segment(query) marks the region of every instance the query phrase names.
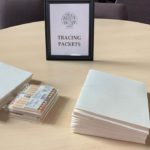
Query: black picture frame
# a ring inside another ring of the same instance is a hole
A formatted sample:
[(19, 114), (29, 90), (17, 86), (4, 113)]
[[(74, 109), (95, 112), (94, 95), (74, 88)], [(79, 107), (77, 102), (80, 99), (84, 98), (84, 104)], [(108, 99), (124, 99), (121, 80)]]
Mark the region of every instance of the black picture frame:
[[(92, 61), (93, 60), (94, 38), (94, 1), (92, 0), (45, 0), (45, 27), (46, 45), (46, 59), (49, 60), (88, 60)], [(88, 46), (88, 55), (55, 55), (51, 53), (51, 34), (50, 21), (51, 23), (50, 16), (50, 4), (83, 4), (89, 4), (89, 31)]]

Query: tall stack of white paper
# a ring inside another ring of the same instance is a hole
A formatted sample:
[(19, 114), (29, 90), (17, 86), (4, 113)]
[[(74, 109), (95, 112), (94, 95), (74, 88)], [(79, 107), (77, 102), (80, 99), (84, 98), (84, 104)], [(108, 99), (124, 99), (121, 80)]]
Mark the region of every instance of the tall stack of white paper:
[(110, 74), (94, 70), (90, 70), (88, 74), (84, 84), (72, 115), (72, 120), (71, 125), (73, 132), (77, 133), (97, 136), (109, 138), (114, 139), (127, 141), (139, 143), (145, 143), (146, 139), (149, 134), (150, 123), (147, 93), (145, 86), (142, 82), (135, 81), (120, 77), (114, 76)]

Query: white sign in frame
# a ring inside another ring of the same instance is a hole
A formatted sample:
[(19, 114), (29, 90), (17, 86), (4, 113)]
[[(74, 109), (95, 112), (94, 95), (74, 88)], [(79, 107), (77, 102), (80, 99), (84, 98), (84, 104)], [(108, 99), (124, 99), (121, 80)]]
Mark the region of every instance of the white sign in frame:
[(93, 37), (91, 38), (92, 33), (90, 29), (91, 29), (90, 20), (91, 22), (91, 17), (90, 13), (91, 13), (90, 7), (90, 3), (56, 3), (53, 1), (52, 3), (48, 3), (46, 7), (48, 10), (46, 17), (47, 18), (46, 22), (48, 21), (48, 23), (46, 23), (46, 30), (46, 35), (50, 37), (48, 39), (46, 36), (47, 40), (47, 58), (66, 59), (70, 58), (69, 59), (73, 58), (74, 59), (78, 59), (82, 58), (86, 60), (87, 59), (89, 60), (93, 58), (91, 54), (91, 48), (93, 48)]

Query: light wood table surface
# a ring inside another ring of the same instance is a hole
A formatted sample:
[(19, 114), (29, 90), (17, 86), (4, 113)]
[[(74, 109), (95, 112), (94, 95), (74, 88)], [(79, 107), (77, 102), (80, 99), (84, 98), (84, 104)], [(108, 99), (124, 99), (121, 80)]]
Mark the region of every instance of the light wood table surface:
[(145, 82), (147, 86), (148, 92), (150, 92), (150, 25), (142, 24), (133, 22), (114, 20), (95, 20), (95, 44), (94, 53), (95, 57), (93, 62), (85, 61), (46, 61), (45, 45), (44, 22), (32, 23), (0, 30), (0, 61), (6, 63), (10, 64), (29, 71), (34, 74), (33, 79), (44, 81), (51, 84), (59, 89), (61, 97), (43, 124), (15, 119), (10, 119), (7, 113), (0, 111), (0, 150), (113, 150), (150, 150), (150, 145), (143, 145), (119, 141), (108, 139), (82, 135), (72, 133), (70, 128), (71, 116), (72, 112), (89, 69), (94, 69), (103, 71), (117, 75)]

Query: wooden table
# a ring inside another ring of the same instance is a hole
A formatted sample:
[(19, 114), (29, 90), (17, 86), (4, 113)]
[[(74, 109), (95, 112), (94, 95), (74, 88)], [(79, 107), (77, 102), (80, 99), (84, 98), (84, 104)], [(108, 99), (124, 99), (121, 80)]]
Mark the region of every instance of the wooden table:
[(71, 116), (74, 106), (78, 97), (86, 76), (89, 69), (93, 69), (100, 70), (118, 75), (145, 82), (147, 86), (148, 91), (150, 91), (150, 26), (143, 24), (125, 21), (109, 20), (96, 20), (95, 25), (95, 57), (93, 62), (83, 61), (46, 61), (45, 46), (44, 23), (42, 22), (33, 23), (0, 30), (0, 61), (7, 63), (32, 72), (34, 74), (33, 78), (37, 80), (41, 80), (51, 84), (56, 87), (59, 88), (61, 97), (43, 124), (9, 118), (7, 113), (3, 111), (0, 112), (0, 150), (101, 150), (132, 150), (143, 150), (150, 149), (150, 145), (143, 145), (132, 143), (124, 142), (102, 138), (98, 138), (90, 136), (80, 135), (72, 133), (70, 128)]

